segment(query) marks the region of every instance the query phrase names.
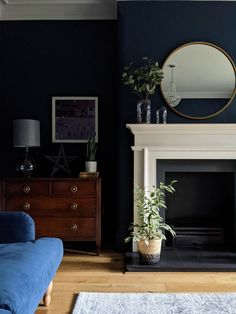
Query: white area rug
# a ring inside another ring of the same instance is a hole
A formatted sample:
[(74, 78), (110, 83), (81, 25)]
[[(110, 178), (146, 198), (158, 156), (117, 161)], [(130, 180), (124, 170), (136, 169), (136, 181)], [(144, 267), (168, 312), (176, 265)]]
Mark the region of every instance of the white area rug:
[(73, 314), (227, 314), (236, 314), (236, 293), (99, 293), (81, 292), (77, 299)]

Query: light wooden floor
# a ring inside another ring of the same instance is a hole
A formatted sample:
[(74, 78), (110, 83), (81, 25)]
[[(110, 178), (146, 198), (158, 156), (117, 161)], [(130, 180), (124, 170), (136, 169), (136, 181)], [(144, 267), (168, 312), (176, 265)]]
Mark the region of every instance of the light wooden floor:
[(112, 252), (102, 252), (100, 256), (96, 256), (73, 253), (66, 253), (62, 263), (57, 273), (54, 281), (54, 285), (52, 293), (52, 301), (49, 307), (40, 306), (35, 314), (66, 314), (71, 313), (77, 294), (81, 291), (108, 292), (187, 292), (200, 291), (205, 292), (224, 291), (232, 291), (236, 292), (236, 273), (215, 273), (169, 272), (135, 273), (133, 272), (123, 273), (123, 257), (121, 254)]

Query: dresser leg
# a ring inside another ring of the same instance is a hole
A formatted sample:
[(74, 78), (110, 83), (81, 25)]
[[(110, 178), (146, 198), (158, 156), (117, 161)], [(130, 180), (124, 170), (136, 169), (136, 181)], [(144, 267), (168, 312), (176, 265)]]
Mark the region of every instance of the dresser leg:
[(100, 243), (96, 243), (96, 255), (99, 256), (100, 252)]

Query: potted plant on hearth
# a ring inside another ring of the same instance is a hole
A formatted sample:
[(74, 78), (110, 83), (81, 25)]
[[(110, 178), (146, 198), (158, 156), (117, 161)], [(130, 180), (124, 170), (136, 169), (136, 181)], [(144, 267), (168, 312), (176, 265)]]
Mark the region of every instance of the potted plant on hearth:
[(85, 172), (96, 172), (97, 170), (97, 162), (95, 158), (96, 156), (97, 147), (96, 142), (96, 133), (94, 132), (92, 133), (90, 133), (87, 144), (86, 151)]
[(137, 241), (140, 258), (142, 264), (154, 264), (158, 262), (160, 258), (162, 240), (166, 239), (165, 232), (166, 231), (170, 232), (172, 236), (175, 236), (175, 232), (170, 225), (166, 224), (163, 219), (160, 213), (161, 209), (166, 209), (165, 194), (167, 192), (174, 194), (175, 190), (173, 184), (178, 182), (174, 180), (168, 185), (163, 184), (165, 183), (160, 183), (159, 187), (155, 186), (152, 187), (151, 191), (147, 191), (137, 186), (135, 189), (136, 197), (135, 201), (137, 209), (137, 216), (138, 222), (132, 223), (129, 229), (131, 234), (125, 238), (125, 242), (132, 240)]
[(124, 71), (122, 74), (122, 80), (125, 85), (129, 86), (132, 90), (139, 98), (137, 105), (137, 123), (151, 123), (151, 105), (150, 96), (155, 94), (157, 86), (160, 84), (164, 76), (163, 71), (159, 67), (158, 62), (151, 59), (147, 57), (142, 57), (143, 64), (139, 66), (136, 65), (132, 62), (129, 63), (129, 65), (124, 67)]

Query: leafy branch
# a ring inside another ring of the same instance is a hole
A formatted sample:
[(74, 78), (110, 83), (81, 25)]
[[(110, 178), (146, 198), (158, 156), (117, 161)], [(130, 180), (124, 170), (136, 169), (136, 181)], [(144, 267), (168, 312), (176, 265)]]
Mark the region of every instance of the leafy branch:
[(142, 57), (143, 65), (141, 66), (137, 66), (132, 62), (129, 63), (129, 65), (124, 67), (124, 71), (122, 74), (122, 80), (125, 85), (129, 86), (136, 95), (142, 99), (147, 99), (149, 96), (154, 94), (158, 85), (160, 84), (164, 76), (163, 71), (159, 67), (158, 62), (151, 59), (147, 57)]

